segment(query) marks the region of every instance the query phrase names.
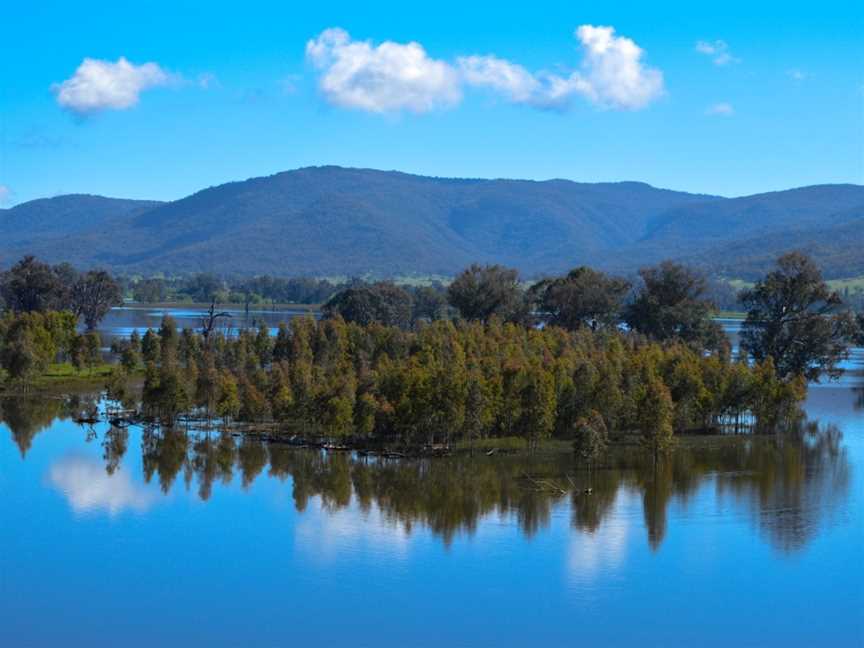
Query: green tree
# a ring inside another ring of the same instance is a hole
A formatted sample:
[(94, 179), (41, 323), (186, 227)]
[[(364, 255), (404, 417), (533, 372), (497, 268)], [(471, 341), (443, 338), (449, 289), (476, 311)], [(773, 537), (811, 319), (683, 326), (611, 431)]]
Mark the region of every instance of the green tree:
[(482, 266), (474, 264), (458, 275), (448, 288), (447, 294), (450, 305), (457, 309), (463, 319), (485, 321), (495, 316), (504, 321), (522, 321), (526, 316), (527, 310), (524, 295), (519, 283), (519, 275), (517, 270), (497, 265)]
[(711, 319), (715, 306), (706, 298), (707, 284), (705, 279), (687, 267), (665, 260), (660, 266), (639, 270), (643, 285), (632, 303), (624, 309), (624, 319), (629, 327), (658, 341), (678, 340), (706, 349), (720, 349), (726, 341), (722, 328)]
[(648, 376), (637, 404), (637, 423), (642, 433), (643, 442), (651, 451), (655, 458), (661, 453), (671, 448), (674, 441), (673, 431), (674, 405), (669, 389), (657, 375), (652, 373)]
[(741, 345), (757, 363), (771, 357), (778, 375), (783, 378), (799, 375), (816, 382), (823, 374), (834, 380), (843, 373), (838, 364), (848, 356), (848, 348), (856, 332), (856, 325), (852, 314), (841, 310), (842, 301), (838, 293), (829, 289), (818, 268), (809, 257), (798, 251), (779, 257), (777, 267), (751, 289), (742, 292), (741, 299), (748, 311), (741, 335)]
[(48, 265), (39, 261), (34, 256), (26, 256), (9, 270), (0, 275), (0, 295), (8, 308), (15, 312), (26, 312), (43, 311), (62, 308), (64, 287), (54, 270)]
[(364, 325), (375, 322), (389, 326), (408, 328), (411, 322), (412, 310), (412, 296), (406, 290), (389, 282), (381, 282), (370, 285), (351, 287), (336, 294), (324, 306), (322, 310), (325, 317), (332, 318), (338, 315), (346, 321)]
[(226, 421), (230, 421), (238, 416), (242, 405), (240, 399), (237, 381), (229, 371), (223, 370), (220, 375), (219, 384), (219, 396), (216, 405), (216, 412), (219, 417)]
[(574, 424), (574, 450), (580, 459), (592, 465), (605, 454), (608, 444), (608, 431), (603, 417), (595, 410), (591, 410), (588, 415), (577, 420)]
[(625, 297), (630, 289), (630, 284), (625, 280), (609, 276), (604, 273), (583, 266), (570, 271), (566, 276), (542, 281), (534, 285), (531, 290), (539, 310), (547, 319), (550, 324), (573, 330), (583, 327), (588, 327), (594, 330), (616, 324)]
[(88, 330), (93, 330), (104, 317), (112, 307), (122, 303), (122, 295), (120, 287), (116, 280), (103, 270), (94, 270), (80, 275), (71, 287), (70, 294), (71, 308), (75, 315), (82, 318)]
[(541, 441), (549, 437), (554, 426), (556, 406), (554, 383), (551, 374), (538, 366), (531, 366), (524, 374), (522, 387), (520, 391), (520, 414), (518, 426), (522, 434), (528, 442), (529, 449), (536, 450), (539, 446)]

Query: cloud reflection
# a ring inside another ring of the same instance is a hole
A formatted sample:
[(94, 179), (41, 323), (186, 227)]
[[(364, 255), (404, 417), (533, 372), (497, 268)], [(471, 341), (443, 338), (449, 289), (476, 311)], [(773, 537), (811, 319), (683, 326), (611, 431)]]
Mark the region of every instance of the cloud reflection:
[(373, 506), (367, 511), (362, 511), (355, 506), (334, 509), (322, 505), (310, 508), (299, 519), (296, 529), (297, 546), (308, 554), (329, 563), (340, 556), (352, 556), (371, 551), (391, 559), (403, 559), (407, 557), (410, 544), (410, 532), (399, 524), (387, 519), (377, 506)]
[(614, 572), (621, 568), (627, 558), (628, 548), (632, 527), (632, 521), (639, 504), (638, 494), (622, 490), (617, 493), (614, 501), (608, 512), (608, 518), (594, 530), (583, 530), (572, 534), (568, 548), (568, 567), (571, 578), (578, 583), (591, 584), (602, 572)]
[(132, 481), (129, 474), (120, 470), (109, 476), (102, 465), (97, 461), (89, 458), (77, 456), (67, 456), (52, 465), (49, 471), (48, 477), (51, 484), (64, 494), (76, 515), (93, 511), (106, 512), (112, 517), (126, 510), (144, 512), (148, 510), (155, 499), (154, 495)]

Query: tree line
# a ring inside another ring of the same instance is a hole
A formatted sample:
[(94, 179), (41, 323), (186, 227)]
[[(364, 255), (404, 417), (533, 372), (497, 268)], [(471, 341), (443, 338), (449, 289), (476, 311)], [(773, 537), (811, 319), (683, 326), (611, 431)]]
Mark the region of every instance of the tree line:
[[(168, 425), (190, 416), (227, 424), (253, 424), (302, 435), (414, 446), (473, 442), (488, 437), (522, 437), (532, 449), (548, 437), (576, 439), (578, 451), (588, 460), (603, 453), (610, 434), (637, 433), (655, 453), (669, 447), (675, 432), (729, 426), (770, 430), (794, 420), (808, 380), (837, 376), (850, 342), (859, 332), (856, 322), (807, 257), (793, 253), (780, 258), (776, 269), (741, 296), (750, 307), (742, 335), (742, 353), (733, 354), (706, 295), (706, 281), (688, 268), (669, 262), (642, 271), (640, 286), (586, 267), (524, 287), (515, 270), (496, 266), (470, 266), (444, 290), (431, 288), (414, 294), (391, 283), (362, 284), (340, 291), (325, 305), (321, 322), (305, 316), (282, 325), (274, 338), (264, 326), (230, 338), (210, 331), (182, 330), (167, 316), (160, 327), (116, 345), (120, 363), (109, 382), (109, 394), (117, 400), (140, 399), (146, 419)], [(0, 362), (9, 379), (27, 380), (55, 356), (65, 354), (83, 366), (98, 359), (98, 338), (77, 333), (75, 312), (53, 310), (40, 285), (55, 290), (56, 271), (27, 258), (10, 271), (16, 291), (12, 309), (0, 322)], [(129, 387), (132, 374), (145, 376), (140, 396)]]
[(166, 278), (159, 277), (139, 278), (121, 278), (125, 291), (137, 303), (186, 302), (236, 304), (246, 305), (287, 303), (320, 304), (331, 298), (344, 285), (324, 279), (304, 278), (283, 278), (264, 275), (250, 278), (225, 278), (209, 273), (199, 273), (194, 275)]

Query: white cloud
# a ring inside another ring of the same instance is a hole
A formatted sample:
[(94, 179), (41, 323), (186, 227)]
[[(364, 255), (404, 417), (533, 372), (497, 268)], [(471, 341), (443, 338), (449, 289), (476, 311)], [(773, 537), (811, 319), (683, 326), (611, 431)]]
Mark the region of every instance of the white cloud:
[(306, 56), (321, 72), (319, 84), (326, 99), (336, 105), (376, 112), (385, 112), (405, 109), (420, 112), (457, 104), (461, 99), (461, 85), (488, 88), (514, 103), (537, 107), (563, 109), (577, 95), (602, 108), (635, 110), (644, 107), (664, 93), (663, 72), (643, 63), (644, 52), (632, 39), (615, 35), (614, 27), (582, 25), (573, 33), (581, 44), (584, 55), (579, 69), (565, 75), (543, 71), (533, 73), (521, 65), (493, 55), (475, 55), (459, 57), (454, 64), (430, 58), (420, 43), (401, 44), (387, 41), (375, 47), (369, 41), (354, 41), (345, 30), (329, 28), (307, 43)]
[(660, 70), (645, 66), (641, 60), (644, 52), (632, 39), (616, 35), (613, 27), (582, 25), (575, 32), (585, 51), (585, 58), (582, 64), (583, 75), (575, 79), (572, 74), (570, 82), (576, 92), (583, 94), (593, 102), (604, 107), (631, 109), (640, 109), (663, 94), (664, 89), (663, 76)]
[(742, 60), (732, 55), (728, 45), (725, 41), (719, 39), (712, 42), (706, 41), (698, 41), (695, 47), (696, 51), (709, 57), (716, 66), (724, 66), (733, 63), (740, 63)]
[(171, 83), (172, 77), (157, 64), (152, 62), (136, 65), (121, 56), (116, 62), (89, 58), (85, 58), (72, 77), (60, 83), (51, 86), (59, 106), (83, 115), (109, 109), (120, 110), (131, 108), (138, 103), (140, 93), (146, 89)]
[(511, 101), (518, 103), (534, 103), (541, 92), (541, 85), (537, 78), (520, 65), (490, 55), (482, 56), (475, 56), (461, 57), (457, 61), (464, 80), (471, 85), (488, 87), (503, 94)]
[(11, 195), (11, 191), (8, 186), (0, 184), (0, 205), (4, 205), (9, 199)]
[(711, 116), (731, 116), (735, 113), (734, 108), (729, 102), (720, 102), (710, 106), (706, 109), (705, 114)]
[(48, 476), (51, 483), (66, 496), (75, 514), (85, 513), (96, 510), (106, 512), (113, 516), (127, 509), (143, 512), (149, 509), (155, 498), (153, 494), (132, 481), (128, 473), (120, 470), (109, 476), (101, 463), (88, 458), (72, 456), (60, 460), (51, 467)]
[(809, 75), (805, 71), (798, 69), (789, 69), (786, 73), (788, 77), (795, 81), (799, 82), (807, 79)]
[(471, 85), (488, 87), (502, 94), (510, 101), (548, 108), (564, 108), (574, 95), (582, 96), (601, 108), (641, 109), (664, 93), (663, 73), (642, 63), (643, 51), (632, 39), (615, 35), (614, 27), (583, 25), (575, 30), (575, 35), (582, 45), (585, 54), (579, 70), (564, 76), (543, 71), (533, 74), (520, 65), (492, 56), (479, 56), (463, 57), (458, 60), (465, 82)]
[(317, 38), (309, 40), (306, 46), (306, 57), (322, 73), (318, 84), (326, 100), (335, 105), (379, 113), (407, 110), (420, 113), (457, 104), (462, 99), (458, 75), (449, 63), (430, 58), (420, 43), (412, 42), (402, 44), (387, 40), (376, 46), (369, 41), (354, 41), (344, 29), (332, 28), (323, 31)]

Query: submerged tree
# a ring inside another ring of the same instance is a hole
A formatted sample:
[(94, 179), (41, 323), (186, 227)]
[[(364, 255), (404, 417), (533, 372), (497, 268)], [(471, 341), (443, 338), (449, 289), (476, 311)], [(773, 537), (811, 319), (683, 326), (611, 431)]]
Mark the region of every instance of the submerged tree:
[(838, 293), (829, 289), (818, 268), (809, 257), (798, 251), (779, 257), (777, 267), (751, 289), (742, 292), (741, 301), (749, 311), (741, 333), (742, 346), (756, 362), (762, 362), (770, 357), (779, 376), (783, 378), (799, 375), (816, 382), (823, 373), (834, 380), (843, 372), (837, 365), (848, 356), (848, 346), (852, 342), (857, 327), (851, 313), (841, 311), (842, 301)]
[(591, 410), (588, 415), (577, 420), (574, 424), (574, 450), (580, 459), (592, 465), (605, 454), (608, 444), (608, 431), (603, 417), (595, 410)]

